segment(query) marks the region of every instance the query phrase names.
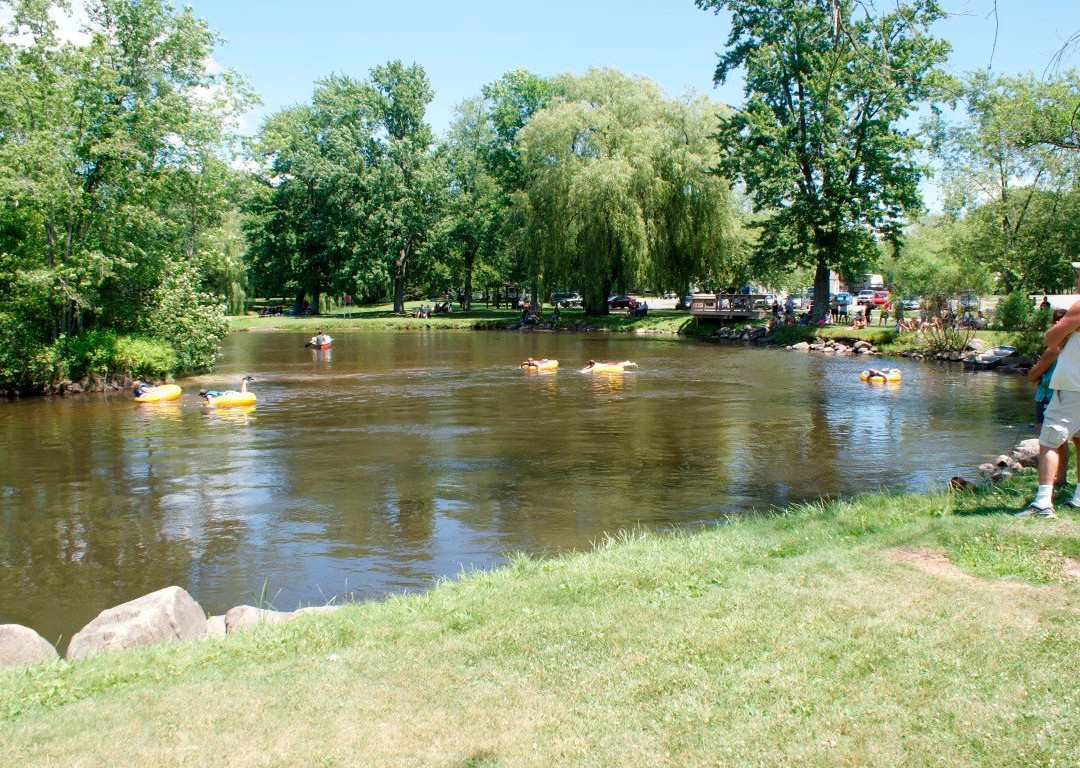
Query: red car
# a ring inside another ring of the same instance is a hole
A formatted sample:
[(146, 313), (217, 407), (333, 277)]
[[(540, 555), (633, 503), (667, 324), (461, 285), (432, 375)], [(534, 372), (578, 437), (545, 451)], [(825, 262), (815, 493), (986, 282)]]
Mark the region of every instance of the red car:
[(878, 291), (875, 291), (872, 300), (873, 306), (888, 308), (890, 304), (890, 292), (886, 290), (882, 290)]
[(618, 308), (633, 309), (638, 306), (638, 302), (635, 298), (627, 296), (617, 296), (609, 300), (609, 308)]

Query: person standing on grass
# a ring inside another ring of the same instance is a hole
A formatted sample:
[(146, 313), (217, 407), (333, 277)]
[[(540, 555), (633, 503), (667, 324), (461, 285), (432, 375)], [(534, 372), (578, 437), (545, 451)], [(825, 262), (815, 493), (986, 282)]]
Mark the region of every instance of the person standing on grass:
[(904, 316), (904, 311), (902, 302), (898, 301), (893, 310), (895, 322), (895, 330), (898, 334), (903, 330)]
[[(1027, 374), (1028, 381), (1039, 384), (1034, 395), (1035, 409), (1035, 430), (1041, 430), (1043, 424), (1045, 411), (1053, 396), (1053, 391), (1050, 387), (1060, 349), (1047, 348)], [(1066, 481), (1069, 456), (1069, 445), (1066, 441), (1058, 450), (1059, 457), (1058, 468), (1054, 483), (1055, 487), (1062, 487)], [(1050, 323), (1058, 323), (1065, 315), (1065, 309), (1054, 309)], [(1080, 437), (1073, 437), (1074, 441), (1077, 445), (1078, 456), (1080, 456)]]
[[(1076, 436), (1080, 428), (1080, 334), (1073, 333), (1080, 328), (1080, 300), (1073, 303), (1062, 319), (1053, 325), (1043, 338), (1049, 351), (1057, 350), (1057, 362), (1050, 384), (1053, 394), (1045, 413), (1039, 436), (1038, 484), (1036, 497), (1026, 508), (1016, 513), (1017, 517), (1055, 518), (1052, 494), (1060, 463), (1058, 450)], [(1066, 505), (1080, 509), (1080, 482)], [(1073, 268), (1078, 270), (1075, 282), (1080, 293), (1080, 262), (1072, 262)]]

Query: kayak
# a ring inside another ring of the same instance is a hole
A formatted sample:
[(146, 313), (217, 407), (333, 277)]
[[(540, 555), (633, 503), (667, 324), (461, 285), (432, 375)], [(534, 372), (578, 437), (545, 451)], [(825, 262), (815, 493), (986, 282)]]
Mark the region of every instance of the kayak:
[(628, 368), (638, 368), (637, 364), (631, 361), (623, 361), (618, 363), (604, 362), (597, 362), (582, 369), (581, 372), (586, 373), (622, 373)]
[(134, 401), (140, 403), (170, 401), (178, 399), (181, 394), (181, 387), (174, 384), (168, 384), (147, 389), (143, 394), (134, 398)]
[(540, 360), (528, 360), (520, 364), (520, 369), (528, 371), (537, 371), (554, 370), (558, 368), (559, 364), (559, 360), (549, 359), (542, 359)]
[(867, 370), (860, 372), (860, 380), (865, 382), (874, 383), (883, 383), (887, 382), (894, 383), (901, 381), (901, 370), (892, 368), (873, 375)]
[(206, 406), (214, 407), (243, 406), (255, 404), (257, 399), (255, 394), (251, 392), (226, 391), (217, 396), (209, 395), (206, 398)]

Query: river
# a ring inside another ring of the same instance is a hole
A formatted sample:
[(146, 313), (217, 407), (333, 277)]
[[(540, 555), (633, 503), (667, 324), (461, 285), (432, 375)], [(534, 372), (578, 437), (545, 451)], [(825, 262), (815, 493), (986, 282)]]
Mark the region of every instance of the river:
[[(232, 333), (216, 373), (180, 381), (186, 394), (176, 403), (137, 406), (126, 392), (0, 402), (0, 623), (24, 623), (64, 647), (71, 635), (103, 609), (171, 584), (183, 586), (212, 614), (261, 597), (280, 609), (426, 588), (434, 578), (498, 564), (508, 552), (551, 553), (590, 546), (609, 533), (632, 528), (694, 527), (794, 501), (886, 488), (918, 491), (939, 485), (1008, 448), (1031, 417), (1031, 388), (1021, 379), (910, 362), (900, 386), (871, 386), (858, 381), (867, 360), (606, 334), (405, 331), (341, 333), (328, 352), (307, 350), (301, 333)], [(209, 411), (194, 394), (200, 388), (234, 386), (248, 373), (260, 400), (254, 409)], [(639, 371), (619, 376), (581, 374), (576, 369), (588, 359), (635, 359)], [(554, 374), (523, 374), (515, 365), (529, 355), (559, 358), (563, 366)]]

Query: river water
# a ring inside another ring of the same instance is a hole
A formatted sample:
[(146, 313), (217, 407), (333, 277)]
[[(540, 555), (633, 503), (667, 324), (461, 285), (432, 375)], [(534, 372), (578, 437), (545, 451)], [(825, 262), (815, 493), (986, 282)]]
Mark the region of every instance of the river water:
[[(186, 393), (178, 402), (137, 406), (126, 393), (0, 402), (0, 623), (24, 623), (64, 647), (71, 635), (103, 609), (171, 584), (183, 585), (212, 614), (263, 596), (279, 609), (425, 588), (437, 577), (493, 565), (511, 551), (546, 553), (585, 547), (618, 530), (702, 525), (793, 501), (884, 488), (920, 490), (932, 487), (1008, 448), (1031, 417), (1030, 387), (1020, 379), (906, 362), (901, 386), (868, 386), (857, 379), (866, 360), (616, 335), (414, 332), (341, 333), (327, 353), (306, 350), (304, 334), (242, 332), (229, 336), (216, 373), (181, 381)], [(206, 410), (194, 393), (201, 387), (232, 387), (249, 372), (260, 401), (252, 410)], [(639, 371), (621, 376), (580, 374), (576, 369), (589, 358), (638, 361)], [(529, 356), (559, 358), (564, 365), (554, 374), (523, 374), (515, 364)]]

